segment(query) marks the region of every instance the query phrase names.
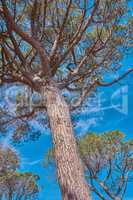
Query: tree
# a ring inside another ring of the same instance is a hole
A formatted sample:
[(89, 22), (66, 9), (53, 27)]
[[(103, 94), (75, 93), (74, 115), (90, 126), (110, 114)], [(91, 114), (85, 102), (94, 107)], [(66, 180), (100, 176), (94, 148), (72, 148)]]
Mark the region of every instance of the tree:
[(18, 168), (20, 163), (18, 155), (10, 148), (3, 149), (2, 145), (0, 148), (0, 199), (15, 200), (23, 200), (35, 199), (39, 191), (39, 186), (38, 188), (37, 182), (39, 178), (38, 176), (33, 174), (29, 172), (21, 172), (17, 171), (17, 167)]
[(78, 143), (79, 145), (80, 154), (83, 162), (85, 166), (85, 169), (86, 177), (90, 186), (91, 190), (103, 200), (112, 199), (117, 199), (122, 200), (124, 197), (127, 188), (128, 182), (131, 182), (133, 177), (133, 140), (131, 139), (127, 141), (124, 140), (124, 134), (119, 131), (110, 131), (112, 132), (107, 132), (103, 134), (98, 135), (94, 133), (88, 134), (81, 138)]
[[(31, 117), (40, 110), (46, 109), (53, 138), (54, 149), (58, 178), (62, 193), (63, 200), (73, 199), (74, 200), (89, 200), (88, 188), (83, 173), (83, 168), (77, 152), (76, 144), (70, 115), (70, 111), (77, 109), (90, 94), (99, 86), (109, 86), (117, 82), (129, 74), (132, 70), (131, 66), (127, 67), (127, 71), (121, 76), (107, 83), (104, 79), (106, 75), (110, 75), (114, 72), (119, 71), (121, 66), (120, 63), (124, 55), (129, 53), (132, 48), (132, 19), (129, 19), (127, 2), (123, 0), (95, 0), (91, 3), (85, 0), (84, 1), (64, 0), (55, 1), (43, 0), (44, 1), (35, 0), (31, 1), (27, 0), (22, 1), (16, 0), (9, 1), (1, 0), (0, 5), (1, 31), (0, 36), (1, 56), (1, 65), (0, 70), (1, 84), (18, 82), (26, 85), (33, 91), (40, 93), (43, 97), (43, 101), (41, 105), (33, 107), (31, 112), (26, 112), (16, 116), (13, 120), (24, 119)], [(64, 99), (63, 92), (68, 91), (67, 103)], [(121, 20), (125, 16), (126, 24)]]
[[(114, 130), (116, 131), (111, 131), (103, 133), (104, 134), (89, 133), (77, 139), (78, 148), (80, 155), (82, 161), (84, 166), (84, 170), (87, 182), (92, 193), (98, 196), (101, 200), (116, 199), (121, 200), (123, 199), (127, 189), (128, 183), (133, 181), (133, 139), (125, 140), (125, 135), (118, 130)], [(45, 156), (44, 161), (44, 166), (50, 165), (55, 163), (53, 149), (49, 149)]]

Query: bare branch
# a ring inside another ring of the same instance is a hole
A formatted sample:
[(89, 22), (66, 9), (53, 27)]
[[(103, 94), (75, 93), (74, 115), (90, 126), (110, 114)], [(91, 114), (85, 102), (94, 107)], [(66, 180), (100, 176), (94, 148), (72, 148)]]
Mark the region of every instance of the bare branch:
[(102, 82), (98, 81), (98, 85), (101, 86), (105, 87), (108, 86), (112, 86), (114, 84), (119, 82), (120, 81), (133, 71), (133, 68), (131, 68), (127, 71), (121, 76), (108, 83), (106, 82)]
[(92, 83), (90, 86), (89, 86), (85, 88), (82, 89), (81, 95), (75, 103), (74, 101), (74, 105), (70, 106), (71, 111), (72, 110), (76, 109), (81, 106), (85, 98), (93, 91), (94, 91), (97, 85), (97, 82)]
[(72, 0), (69, 0), (68, 5), (67, 9), (66, 7), (66, 12), (64, 16), (63, 22), (60, 28), (59, 33), (57, 37), (54, 42), (50, 55), (50, 61), (52, 61), (54, 55), (58, 47), (60, 39), (61, 39), (61, 36), (66, 23), (68, 18), (71, 6), (72, 2)]

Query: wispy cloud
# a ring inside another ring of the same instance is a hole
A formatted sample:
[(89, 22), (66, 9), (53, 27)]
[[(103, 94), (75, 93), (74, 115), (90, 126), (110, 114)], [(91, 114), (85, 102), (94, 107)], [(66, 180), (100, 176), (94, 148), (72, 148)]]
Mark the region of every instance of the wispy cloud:
[(41, 162), (42, 162), (43, 159), (39, 159), (39, 160), (30, 161), (26, 162), (22, 162), (22, 165), (26, 165), (27, 166), (28, 165), (33, 166), (39, 164)]

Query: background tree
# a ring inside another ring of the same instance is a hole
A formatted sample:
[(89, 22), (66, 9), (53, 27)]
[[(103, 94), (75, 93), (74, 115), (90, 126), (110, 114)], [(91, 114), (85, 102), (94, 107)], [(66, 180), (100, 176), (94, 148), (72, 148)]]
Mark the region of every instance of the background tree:
[[(74, 136), (70, 114), (70, 111), (79, 107), (87, 97), (99, 86), (108, 86), (119, 81), (132, 71), (131, 66), (126, 66), (126, 70), (122, 76), (120, 70), (122, 58), (129, 53), (131, 53), (132, 47), (132, 20), (129, 15), (127, 1), (121, 0), (95, 0), (91, 2), (86, 0), (82, 1), (64, 0), (55, 1), (43, 0), (44, 1), (35, 0), (31, 1), (27, 0), (21, 1), (15, 0), (0, 0), (0, 17), (1, 21), (0, 32), (0, 40), (1, 52), (0, 56), (1, 62), (0, 69), (1, 85), (5, 83), (13, 83), (18, 82), (26, 85), (34, 91), (39, 93), (43, 96), (43, 101), (41, 105), (32, 108), (31, 113), (24, 109), (20, 116), (16, 116), (13, 120), (26, 118), (32, 116), (42, 108), (46, 109), (53, 138), (54, 150), (59, 182), (61, 188), (63, 200), (73, 199), (74, 200), (89, 200), (88, 188), (84, 178), (82, 165), (77, 152), (76, 142)], [(64, 90), (68, 92), (67, 103), (65, 101), (63, 95)], [(116, 79), (111, 80), (112, 74), (118, 72)]]
[(33, 174), (29, 172), (24, 172), (22, 173), (17, 170), (20, 164), (19, 158), (17, 154), (10, 148), (3, 149), (2, 145), (0, 148), (0, 199), (15, 200), (29, 200), (34, 199), (36, 198), (39, 191), (39, 186), (38, 188), (37, 182), (39, 178), (38, 176)]
[(96, 133), (88, 134), (86, 135), (79, 140), (79, 148), (81, 155), (82, 160), (85, 166), (86, 177), (90, 186), (91, 190), (96, 194), (102, 199), (104, 200), (113, 199), (117, 199), (121, 200), (124, 199), (124, 195), (125, 195), (128, 183), (129, 182), (133, 181), (133, 140), (131, 139), (127, 141), (125, 141), (124, 136), (125, 138), (124, 134), (119, 131), (112, 131), (100, 135), (94, 134)]

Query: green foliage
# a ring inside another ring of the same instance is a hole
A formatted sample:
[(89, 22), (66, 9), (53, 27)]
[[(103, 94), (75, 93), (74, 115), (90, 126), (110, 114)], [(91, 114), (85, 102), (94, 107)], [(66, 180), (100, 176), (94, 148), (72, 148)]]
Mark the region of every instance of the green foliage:
[(14, 151), (10, 148), (5, 148), (1, 147), (0, 150), (0, 194), (1, 198), (6, 197), (7, 200), (9, 199), (12, 200), (17, 196), (18, 196), (20, 200), (23, 199), (27, 200), (30, 199), (35, 199), (35, 198), (39, 191), (39, 188), (37, 182), (39, 179), (40, 178), (36, 175), (30, 172), (19, 172), (18, 169), (20, 163), (19, 158), (15, 151)]
[[(98, 135), (94, 133), (91, 133), (86, 135), (78, 141), (79, 149), (81, 156), (86, 163), (86, 159), (89, 160), (90, 169), (92, 167), (96, 167), (98, 163), (96, 162), (99, 162), (99, 167), (97, 172), (108, 163), (109, 159), (114, 159), (115, 156), (123, 151), (125, 151), (125, 147), (129, 146), (128, 147), (128, 152), (132, 146), (131, 145), (131, 140), (127, 141), (129, 142), (124, 142), (124, 134), (117, 130), (116, 131), (112, 131), (105, 133), (101, 135), (101, 134)], [(94, 162), (95, 160), (95, 164)]]
[[(92, 187), (92, 190), (98, 194), (98, 187), (100, 187), (103, 191), (103, 195), (108, 195), (113, 197), (113, 199), (116, 195), (116, 197), (122, 199), (125, 194), (128, 182), (132, 181), (133, 171), (133, 140), (129, 139), (128, 141), (125, 141), (125, 135), (118, 130), (114, 131), (111, 131), (101, 134), (90, 133), (84, 136), (78, 141), (78, 145), (81, 157), (82, 160), (85, 168), (86, 175), (88, 182)], [(95, 187), (95, 184), (98, 184), (99, 186)], [(105, 188), (107, 188), (107, 193), (105, 189)]]
[(19, 166), (20, 165), (20, 161), (19, 157), (12, 149), (8, 148), (3, 149), (5, 148), (1, 146), (0, 149), (0, 174), (4, 172), (13, 171), (13, 172), (16, 171), (16, 170)]

